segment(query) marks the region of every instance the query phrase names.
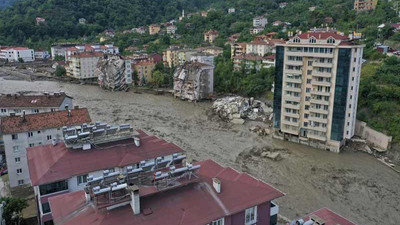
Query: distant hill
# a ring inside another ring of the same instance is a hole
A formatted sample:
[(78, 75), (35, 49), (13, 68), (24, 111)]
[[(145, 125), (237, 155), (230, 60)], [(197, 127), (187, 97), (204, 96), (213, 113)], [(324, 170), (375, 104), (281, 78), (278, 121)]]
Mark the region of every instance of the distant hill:
[(0, 0), (0, 9), (4, 9), (12, 5), (16, 2), (20, 0)]

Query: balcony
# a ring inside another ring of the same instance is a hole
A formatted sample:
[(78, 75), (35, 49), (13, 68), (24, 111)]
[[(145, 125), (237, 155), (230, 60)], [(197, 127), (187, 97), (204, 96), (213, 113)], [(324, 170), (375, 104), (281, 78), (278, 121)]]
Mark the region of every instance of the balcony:
[(295, 105), (291, 104), (284, 103), (283, 106), (283, 108), (287, 108), (292, 109), (300, 110), (300, 104)]
[(321, 108), (322, 109), (317, 109), (314, 107), (310, 107), (309, 111), (311, 112), (324, 114), (328, 114), (328, 111)]
[(285, 64), (288, 65), (299, 66), (303, 66), (303, 61), (297, 61), (291, 60), (287, 60)]
[(303, 70), (302, 69), (298, 70), (290, 69), (285, 69), (285, 73), (298, 74), (299, 75), (303, 74)]
[(310, 84), (315, 85), (328, 87), (331, 87), (331, 83), (329, 82), (324, 81), (320, 81), (312, 80), (312, 83)]
[(300, 102), (301, 100), (300, 96), (297, 97), (292, 95), (286, 95), (288, 94), (284, 95), (284, 99), (290, 101)]
[(331, 78), (332, 77), (332, 73), (324, 72), (320, 72), (316, 70), (313, 70), (312, 75), (315, 76), (327, 78)]
[(323, 63), (319, 62), (313, 62), (313, 66), (315, 67), (319, 67), (332, 68), (333, 66), (333, 64), (331, 63), (326, 63), (328, 62)]
[(330, 92), (326, 92), (314, 90), (312, 90), (311, 93), (313, 95), (330, 96)]
[(322, 132), (327, 132), (327, 128), (325, 126), (325, 128), (320, 126), (316, 127), (309, 126), (308, 129), (311, 130)]
[(308, 132), (307, 137), (311, 139), (315, 139), (321, 141), (325, 141), (328, 139), (324, 136), (315, 135), (313, 134), (309, 133)]
[(299, 114), (291, 113), (284, 111), (283, 112), (284, 117), (285, 116), (289, 116), (290, 117), (299, 119), (300, 117), (300, 115)]
[(319, 100), (315, 98), (311, 98), (310, 102), (314, 104), (316, 104), (329, 105), (329, 101), (327, 101), (323, 99)]
[(282, 123), (293, 126), (298, 127), (299, 127), (299, 122), (295, 122), (284, 120), (282, 120)]
[(327, 124), (328, 123), (328, 119), (325, 119), (321, 117), (317, 117), (311, 116), (309, 118), (310, 122), (312, 120), (313, 121)]
[(294, 83), (300, 83), (301, 84), (302, 83), (302, 79), (300, 78), (295, 78), (286, 76), (288, 77), (285, 78), (285, 82), (286, 81)]
[(294, 92), (301, 93), (301, 88), (298, 88), (290, 86), (285, 86), (284, 89), (286, 91), (293, 91)]

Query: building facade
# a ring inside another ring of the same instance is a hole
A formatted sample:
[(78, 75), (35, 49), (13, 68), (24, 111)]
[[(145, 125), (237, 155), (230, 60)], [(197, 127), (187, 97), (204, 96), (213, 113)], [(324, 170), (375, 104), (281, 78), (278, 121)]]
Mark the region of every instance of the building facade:
[(365, 11), (375, 10), (378, 0), (355, 0), (354, 3), (354, 10), (358, 12)]
[(71, 56), (76, 55), (87, 52), (88, 53), (101, 53), (113, 55), (118, 55), (119, 53), (119, 47), (112, 44), (102, 45), (91, 44), (88, 44), (84, 45), (76, 45), (72, 47), (66, 49), (65, 54), (65, 60), (68, 61), (71, 59)]
[(152, 81), (152, 76), (154, 68), (155, 70), (156, 63), (152, 61), (143, 61), (139, 62), (134, 65), (134, 69), (136, 70), (138, 74), (139, 84), (142, 85), (148, 84), (148, 83)]
[(18, 62), (22, 60), (22, 62), (30, 62), (35, 61), (35, 53), (33, 49), (31, 49), (23, 47), (2, 47), (0, 50), (0, 59), (4, 61), (13, 62)]
[(210, 30), (204, 33), (204, 41), (206, 42), (213, 43), (218, 36), (219, 36), (219, 32), (216, 30)]
[(1, 120), (1, 126), (4, 144), (10, 183), (11, 187), (30, 184), (29, 172), (27, 162), (26, 149), (29, 148), (41, 145), (51, 144), (55, 140), (62, 140), (62, 132), (61, 128), (64, 126), (71, 126), (91, 122), (87, 109), (74, 109), (72, 110), (67, 110), (18, 116), (3, 117)]
[(167, 29), (167, 34), (171, 35), (175, 35), (177, 28), (175, 25), (169, 25), (168, 27), (167, 25), (166, 31)]
[(46, 50), (38, 50), (36, 51), (35, 52), (35, 59), (38, 60), (42, 60), (49, 59), (50, 57), (50, 53)]
[(97, 68), (97, 64), (99, 60), (103, 57), (104, 57), (104, 53), (100, 52), (86, 52), (77, 54), (70, 56), (70, 60), (68, 66), (66, 66), (66, 71), (67, 75), (76, 79), (84, 79), (97, 78), (95, 75), (95, 69)]
[(352, 41), (346, 36), (331, 32), (306, 32), (291, 39), (285, 44), (279, 44), (277, 48), (274, 100), (274, 126), (279, 137), (292, 141), (337, 152), (344, 144), (346, 139), (352, 138), (354, 134), (362, 58), (364, 46), (358, 44)]
[(265, 27), (268, 23), (268, 22), (267, 18), (263, 16), (258, 16), (260, 17), (255, 17), (253, 20), (253, 27), (260, 27), (265, 28)]
[(246, 50), (246, 54), (253, 54), (261, 56), (264, 56), (268, 54), (275, 54), (276, 52), (276, 45), (279, 44), (285, 43), (286, 42), (280, 39), (269, 39), (271, 40), (259, 41), (253, 41), (247, 44)]
[(161, 26), (156, 24), (153, 24), (149, 26), (149, 33), (150, 35), (154, 35), (159, 33), (161, 29)]

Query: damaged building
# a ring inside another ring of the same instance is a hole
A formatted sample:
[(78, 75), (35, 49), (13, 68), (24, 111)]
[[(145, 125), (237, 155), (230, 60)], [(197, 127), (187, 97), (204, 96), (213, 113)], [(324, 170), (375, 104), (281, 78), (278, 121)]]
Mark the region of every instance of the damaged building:
[(132, 83), (132, 61), (123, 58), (119, 56), (106, 55), (104, 58), (100, 59), (95, 70), (95, 74), (98, 78), (98, 83), (102, 88), (114, 91), (123, 91), (121, 90), (127, 91)]
[(174, 73), (174, 96), (183, 99), (187, 99), (193, 101), (210, 98), (213, 93), (214, 77), (214, 66), (196, 62), (188, 62), (183, 65), (177, 68)]

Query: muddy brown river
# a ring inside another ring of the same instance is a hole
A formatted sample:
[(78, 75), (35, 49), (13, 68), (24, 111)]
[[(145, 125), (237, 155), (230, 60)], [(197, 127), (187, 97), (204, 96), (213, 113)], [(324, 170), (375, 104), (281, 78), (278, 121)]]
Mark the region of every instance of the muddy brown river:
[[(294, 219), (323, 207), (328, 207), (358, 224), (400, 224), (400, 175), (367, 154), (349, 151), (338, 154), (285, 142), (274, 140), (270, 137), (261, 137), (247, 130), (257, 122), (247, 122), (243, 125), (228, 125), (209, 115), (210, 101), (196, 104), (178, 100), (168, 95), (136, 94), (132, 92), (118, 92), (114, 93), (102, 90), (98, 87), (46, 81), (31, 82), (22, 80), (6, 80), (0, 77), (0, 93), (13, 93), (26, 91), (39, 92), (44, 91), (53, 92), (62, 90), (74, 98), (74, 104), (88, 108), (93, 121), (102, 121), (114, 124), (127, 123), (179, 145), (186, 151), (189, 159), (202, 160), (210, 158), (226, 166), (231, 166), (241, 171), (245, 171), (285, 192), (286, 196), (276, 200), (280, 207), (280, 213), (286, 217)], [(274, 161), (261, 157), (259, 149), (266, 147), (272, 149), (280, 149), (282, 160)]]

